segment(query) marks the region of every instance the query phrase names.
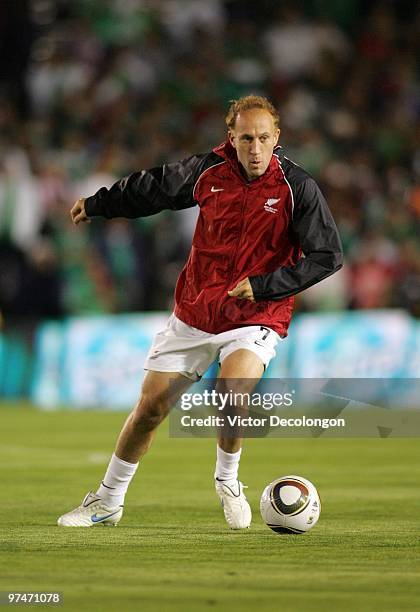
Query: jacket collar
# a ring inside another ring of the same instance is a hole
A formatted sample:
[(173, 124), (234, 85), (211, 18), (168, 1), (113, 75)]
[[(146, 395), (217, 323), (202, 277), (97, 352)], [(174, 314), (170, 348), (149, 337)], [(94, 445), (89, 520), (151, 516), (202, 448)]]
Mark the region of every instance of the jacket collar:
[[(237, 157), (236, 151), (228, 140), (214, 148), (213, 152), (226, 161), (232, 167), (236, 174), (240, 175), (244, 182), (248, 182), (241, 171), (241, 166)], [(268, 167), (264, 174), (251, 182), (256, 183), (270, 175), (278, 168), (278, 158), (281, 162), (284, 156), (282, 146), (276, 146)]]

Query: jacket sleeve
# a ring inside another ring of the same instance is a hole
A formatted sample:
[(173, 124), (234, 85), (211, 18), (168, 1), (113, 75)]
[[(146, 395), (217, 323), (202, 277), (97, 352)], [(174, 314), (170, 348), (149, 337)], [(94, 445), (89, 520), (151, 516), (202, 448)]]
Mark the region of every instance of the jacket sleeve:
[(318, 186), (313, 178), (309, 177), (297, 186), (295, 194), (295, 203), (292, 227), (300, 243), (304, 255), (295, 266), (279, 268), (272, 273), (250, 277), (250, 281), (256, 301), (267, 300), (279, 300), (296, 294), (317, 283), (340, 269), (343, 264), (343, 255), (341, 243), (337, 228), (326, 202)]
[(162, 166), (136, 172), (117, 182), (109, 189), (103, 187), (95, 195), (85, 198), (85, 210), (88, 217), (101, 216), (107, 218), (121, 217), (132, 218), (150, 216), (166, 209), (178, 210), (194, 206), (193, 188), (206, 155), (198, 155), (178, 162), (166, 164)]

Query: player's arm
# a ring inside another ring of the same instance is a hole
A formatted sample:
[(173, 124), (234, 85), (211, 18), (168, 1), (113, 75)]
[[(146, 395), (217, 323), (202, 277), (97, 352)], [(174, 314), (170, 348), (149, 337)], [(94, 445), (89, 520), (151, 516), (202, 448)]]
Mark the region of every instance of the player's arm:
[(184, 160), (137, 172), (117, 182), (108, 189), (104, 187), (92, 196), (78, 200), (71, 210), (72, 221), (76, 224), (85, 221), (92, 217), (99, 216), (107, 218), (123, 217), (132, 218), (150, 216), (166, 209), (178, 210), (194, 206), (193, 193), (194, 184), (206, 159), (206, 155), (197, 155)]
[(343, 255), (341, 241), (334, 221), (325, 199), (313, 178), (309, 177), (296, 187), (293, 223), (293, 230), (297, 235), (304, 255), (294, 267), (280, 267), (272, 273), (250, 277), (250, 282), (255, 300), (259, 301), (269, 299), (277, 300), (296, 294), (317, 283), (340, 269), (343, 264)]

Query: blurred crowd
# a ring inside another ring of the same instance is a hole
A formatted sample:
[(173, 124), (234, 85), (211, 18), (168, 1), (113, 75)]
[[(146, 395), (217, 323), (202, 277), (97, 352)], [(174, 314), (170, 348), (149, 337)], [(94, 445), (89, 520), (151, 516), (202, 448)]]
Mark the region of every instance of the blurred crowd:
[(134, 171), (209, 150), (225, 139), (224, 117), (229, 101), (249, 92), (270, 96), (281, 113), (281, 141), (287, 156), (303, 166), (318, 180), (339, 226), (347, 259), (342, 271), (298, 297), (300, 311), (397, 307), (420, 317), (420, 259), (419, 255), (420, 185), (420, 123), (419, 40), (420, 12), (415, 2), (344, 0), (281, 1), (159, 0), (1, 0), (0, 11), (0, 310), (5, 320), (38, 319), (76, 314), (171, 309), (174, 283), (187, 257), (197, 211), (169, 212), (139, 220), (96, 221), (79, 228), (72, 227), (68, 213), (73, 202)]

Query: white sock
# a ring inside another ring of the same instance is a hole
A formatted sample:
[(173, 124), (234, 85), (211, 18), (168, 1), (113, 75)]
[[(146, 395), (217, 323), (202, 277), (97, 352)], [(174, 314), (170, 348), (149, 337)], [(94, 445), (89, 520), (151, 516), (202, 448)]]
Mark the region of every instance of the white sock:
[(228, 482), (236, 481), (238, 478), (238, 471), (240, 458), (242, 449), (234, 453), (228, 453), (224, 451), (217, 445), (217, 456), (215, 473), (214, 477), (219, 480), (222, 480)]
[(109, 465), (101, 484), (96, 493), (100, 498), (104, 500), (106, 504), (112, 507), (123, 505), (126, 492), (139, 464), (135, 464), (127, 462), (117, 457), (114, 452), (111, 458)]

